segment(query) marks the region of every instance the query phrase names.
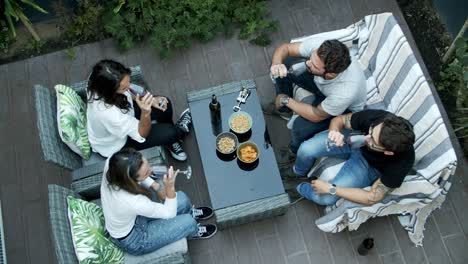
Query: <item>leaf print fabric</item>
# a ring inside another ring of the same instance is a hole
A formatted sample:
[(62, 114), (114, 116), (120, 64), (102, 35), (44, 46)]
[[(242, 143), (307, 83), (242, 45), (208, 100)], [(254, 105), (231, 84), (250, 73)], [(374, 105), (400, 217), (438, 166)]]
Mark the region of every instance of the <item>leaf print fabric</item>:
[(57, 98), (57, 116), (58, 128), (61, 139), (66, 144), (75, 152), (85, 159), (89, 159), (91, 155), (91, 147), (88, 139), (87, 128), (86, 105), (78, 94), (71, 88), (64, 85), (56, 85), (55, 87)]
[(121, 250), (113, 244), (105, 227), (104, 216), (101, 208), (94, 204), (71, 196), (67, 196), (68, 208), (68, 213), (72, 234), (75, 251), (80, 264), (109, 263), (123, 263), (124, 259), (124, 252)]

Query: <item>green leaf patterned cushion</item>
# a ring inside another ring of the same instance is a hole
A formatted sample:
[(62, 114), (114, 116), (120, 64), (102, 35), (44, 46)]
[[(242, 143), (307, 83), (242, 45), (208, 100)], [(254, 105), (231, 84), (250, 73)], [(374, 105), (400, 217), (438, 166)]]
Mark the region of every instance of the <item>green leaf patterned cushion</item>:
[(57, 98), (57, 118), (59, 134), (63, 142), (68, 145), (71, 149), (85, 159), (89, 159), (91, 154), (91, 147), (88, 139), (87, 128), (86, 105), (81, 98), (72, 88), (60, 84), (55, 86)]
[(105, 228), (104, 216), (102, 210), (98, 205), (79, 199), (72, 196), (67, 196), (68, 208), (68, 215), (70, 223), (72, 236), (76, 254), (80, 264), (103, 263), (123, 263), (124, 259), (124, 252), (114, 245), (110, 239), (106, 229)]

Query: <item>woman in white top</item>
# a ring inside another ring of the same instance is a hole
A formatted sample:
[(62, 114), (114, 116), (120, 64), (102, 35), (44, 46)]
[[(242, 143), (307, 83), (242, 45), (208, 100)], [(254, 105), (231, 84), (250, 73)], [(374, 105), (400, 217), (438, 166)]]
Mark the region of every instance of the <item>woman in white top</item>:
[[(139, 86), (130, 83), (131, 70), (114, 60), (102, 60), (95, 65), (89, 78), (87, 90), (88, 95), (87, 110), (87, 128), (89, 140), (93, 150), (103, 156), (108, 157), (124, 147), (131, 147), (140, 150), (159, 145), (167, 146), (171, 154), (175, 159), (183, 161), (188, 158), (180, 144), (180, 140), (189, 130), (191, 119), (189, 108), (185, 110), (175, 125), (172, 120), (173, 113), (171, 101), (166, 97), (152, 95)], [(147, 95), (141, 96), (136, 92), (139, 87)]]
[[(101, 187), (101, 199), (106, 228), (117, 246), (130, 254), (137, 255), (146, 254), (185, 237), (193, 239), (209, 238), (215, 234), (217, 230), (216, 226), (211, 224), (203, 225), (197, 224), (196, 219), (207, 219), (213, 215), (213, 210), (208, 207), (193, 208), (187, 195), (180, 191), (176, 192), (174, 185), (178, 169), (175, 173), (171, 165), (167, 175), (156, 182), (150, 177), (152, 170), (147, 161), (141, 154), (133, 149), (126, 148), (112, 155), (106, 162)], [(156, 202), (156, 194), (163, 203)]]

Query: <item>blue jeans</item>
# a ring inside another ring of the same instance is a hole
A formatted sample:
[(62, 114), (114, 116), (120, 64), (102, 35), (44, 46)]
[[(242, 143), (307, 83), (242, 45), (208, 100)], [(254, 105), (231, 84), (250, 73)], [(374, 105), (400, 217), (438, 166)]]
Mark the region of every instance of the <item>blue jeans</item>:
[[(292, 137), (289, 146), (293, 153), (297, 153), (300, 146), (303, 142), (311, 138), (318, 133), (328, 129), (332, 117), (327, 118), (324, 120), (317, 122), (312, 122), (300, 116), (294, 121), (291, 132)], [(303, 99), (302, 102), (308, 104), (316, 106), (313, 102), (317, 98), (314, 96), (310, 96)]]
[[(303, 143), (299, 148), (294, 169), (295, 172), (300, 175), (306, 175), (313, 165), (317, 158), (324, 156), (347, 157), (347, 160), (335, 177), (335, 178), (329, 182), (339, 187), (362, 188), (372, 185), (381, 175), (378, 170), (370, 166), (362, 155), (360, 149), (352, 149), (347, 145), (340, 147), (331, 146), (328, 152), (325, 143), (328, 137), (328, 130), (320, 133)], [(297, 191), (305, 198), (321, 205), (334, 205), (340, 197), (328, 194), (317, 194), (309, 182), (303, 182), (296, 187)], [(350, 131), (343, 131), (343, 134), (347, 135)]]
[(166, 219), (154, 219), (141, 216), (137, 216), (133, 229), (125, 239), (120, 240), (112, 238), (113, 242), (120, 248), (126, 252), (133, 255), (140, 255), (152, 252), (174, 242), (186, 237), (193, 236), (197, 231), (197, 223), (190, 213), (192, 205), (189, 199), (185, 193), (179, 191), (177, 194), (177, 214), (174, 218)]
[[(314, 94), (313, 96), (305, 98), (302, 102), (316, 107), (326, 98), (316, 85), (314, 79), (314, 75), (306, 71), (302, 74), (298, 76), (288, 73), (286, 77), (282, 78), (275, 78), (275, 84), (276, 94), (285, 94), (292, 98), (293, 94), (293, 83), (305, 89)], [(292, 139), (289, 146), (292, 152), (296, 153), (301, 143), (318, 133), (328, 128), (331, 118), (331, 117), (318, 122), (312, 122), (302, 117), (298, 117), (294, 122), (292, 129)], [(283, 62), (288, 69), (293, 64), (304, 60), (305, 59), (293, 58), (288, 58)]]

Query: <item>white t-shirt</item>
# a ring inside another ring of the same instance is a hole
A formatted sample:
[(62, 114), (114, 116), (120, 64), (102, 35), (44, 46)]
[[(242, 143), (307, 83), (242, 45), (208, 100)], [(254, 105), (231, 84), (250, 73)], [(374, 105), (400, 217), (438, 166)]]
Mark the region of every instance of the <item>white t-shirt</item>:
[(88, 137), (93, 151), (98, 153), (105, 157), (109, 157), (114, 153), (120, 150), (125, 145), (128, 136), (129, 136), (136, 141), (141, 143), (145, 141), (145, 138), (140, 135), (138, 131), (139, 120), (134, 117), (133, 102), (132, 98), (129, 92), (127, 90), (124, 94), (130, 103), (131, 107), (127, 113), (124, 113), (121, 109), (116, 106), (107, 104), (101, 100), (94, 100), (87, 103), (87, 127)]
[(120, 238), (129, 234), (133, 227), (137, 216), (139, 215), (151, 218), (156, 218), (167, 219), (175, 217), (177, 213), (177, 196), (174, 198), (166, 198), (164, 204), (160, 203), (154, 202), (144, 195), (138, 194), (139, 195), (132, 194), (115, 186), (109, 185), (106, 176), (108, 169), (109, 158), (105, 164), (100, 190), (102, 207), (105, 219), (105, 226), (110, 235), (115, 238)]
[[(341, 73), (337, 75), (334, 79), (326, 80), (320, 76), (315, 76), (314, 81), (318, 88), (326, 97), (321, 103), (323, 110), (332, 116), (336, 116), (342, 114), (347, 109), (353, 112), (357, 112), (363, 110), (366, 103), (367, 92), (365, 75), (355, 58), (351, 56), (351, 63), (347, 69)], [(320, 43), (312, 38), (300, 43), (299, 50), (301, 56), (309, 58), (314, 51), (322, 44), (322, 40)]]

